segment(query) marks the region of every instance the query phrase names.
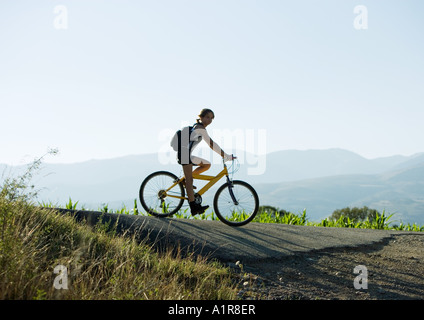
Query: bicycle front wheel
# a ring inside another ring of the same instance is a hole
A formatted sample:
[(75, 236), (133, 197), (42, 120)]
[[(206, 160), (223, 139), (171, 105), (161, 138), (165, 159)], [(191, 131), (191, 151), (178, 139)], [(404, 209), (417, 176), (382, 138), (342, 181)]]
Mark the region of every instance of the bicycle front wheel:
[[(168, 190), (179, 178), (175, 175), (166, 171), (160, 171), (151, 174), (142, 182), (139, 193), (140, 201), (143, 207), (148, 213), (158, 217), (165, 217), (170, 216), (179, 211), (183, 204), (185, 194), (183, 186), (180, 184), (176, 184), (172, 189)], [(177, 197), (169, 197), (173, 195)]]
[(215, 194), (214, 203), (214, 210), (220, 220), (224, 223), (231, 226), (242, 226), (252, 221), (258, 212), (259, 206), (259, 198), (253, 187), (244, 181), (235, 180), (230, 185), (227, 183), (221, 186)]

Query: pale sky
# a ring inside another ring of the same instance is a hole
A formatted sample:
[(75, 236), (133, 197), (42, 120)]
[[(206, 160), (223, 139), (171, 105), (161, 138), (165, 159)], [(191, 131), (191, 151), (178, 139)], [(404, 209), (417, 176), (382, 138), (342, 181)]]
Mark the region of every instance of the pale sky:
[[(18, 165), (44, 154), (48, 148), (59, 148), (60, 154), (46, 162), (68, 163), (138, 154), (158, 152), (169, 144), (165, 136), (188, 123), (193, 123), (202, 108), (211, 108), (215, 113), (215, 120), (207, 130), (213, 139), (224, 132), (242, 132), (246, 141), (249, 133), (266, 133), (266, 145), (252, 147), (260, 154), (279, 150), (343, 148), (369, 158), (423, 152), (424, 124), (424, 44), (422, 37), (424, 30), (424, 1), (420, 0), (342, 0), (292, 0), (131, 0), (61, 0), (0, 0), (0, 163)], [(354, 7), (365, 4), (368, 14), (368, 29), (356, 29)], [(241, 150), (249, 145), (248, 141), (234, 147)]]

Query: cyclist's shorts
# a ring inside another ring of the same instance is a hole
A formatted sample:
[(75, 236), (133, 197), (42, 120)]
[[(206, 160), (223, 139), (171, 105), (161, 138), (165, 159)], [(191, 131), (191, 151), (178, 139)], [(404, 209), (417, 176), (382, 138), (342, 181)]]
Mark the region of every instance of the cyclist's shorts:
[(194, 166), (198, 166), (202, 161), (202, 159), (192, 155), (190, 154), (187, 158), (187, 156), (183, 159), (181, 159), (181, 153), (177, 153), (177, 160), (178, 164), (182, 165), (182, 166), (186, 165), (191, 164)]

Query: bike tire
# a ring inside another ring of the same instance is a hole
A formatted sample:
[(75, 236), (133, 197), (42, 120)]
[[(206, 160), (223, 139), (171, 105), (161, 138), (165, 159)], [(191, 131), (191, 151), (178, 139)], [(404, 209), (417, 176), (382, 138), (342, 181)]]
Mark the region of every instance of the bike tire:
[[(139, 194), (139, 198), (142, 205), (146, 212), (157, 217), (167, 217), (171, 216), (180, 210), (183, 204), (185, 199), (180, 199), (168, 197), (166, 191), (175, 181), (179, 179), (177, 176), (170, 172), (166, 171), (159, 171), (151, 174), (145, 178), (140, 187)], [(185, 197), (185, 193), (183, 185), (180, 183), (175, 186), (173, 191), (168, 191), (177, 196)]]
[(259, 206), (259, 198), (254, 188), (246, 182), (238, 180), (234, 180), (231, 184), (233, 193), (238, 204), (234, 204), (233, 199), (230, 193), (229, 185), (227, 182), (219, 188), (216, 193), (214, 199), (214, 209), (217, 216), (222, 222), (230, 226), (236, 227), (245, 225), (253, 220), (258, 212)]

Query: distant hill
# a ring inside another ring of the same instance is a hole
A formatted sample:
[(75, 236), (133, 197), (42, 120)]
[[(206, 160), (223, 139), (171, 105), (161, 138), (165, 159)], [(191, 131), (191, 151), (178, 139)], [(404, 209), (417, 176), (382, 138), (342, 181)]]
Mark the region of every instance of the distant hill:
[[(399, 212), (395, 217), (406, 222), (419, 222), (424, 224), (424, 153), (418, 154), (410, 157), (396, 156), (374, 159), (367, 159), (347, 150), (338, 149), (308, 150), (304, 151), (292, 150), (274, 152), (260, 158), (243, 152), (237, 152), (241, 165), (234, 178), (248, 181), (257, 189), (262, 204), (271, 205), (298, 212), (306, 208), (308, 217), (315, 221), (328, 216), (336, 209), (348, 206), (359, 206), (366, 205), (381, 211), (385, 209), (389, 212)], [(134, 199), (138, 199), (138, 190), (142, 181), (149, 173), (160, 170), (167, 170), (182, 176), (182, 169), (177, 163), (163, 164), (158, 160), (158, 154), (144, 154), (127, 156), (113, 159), (95, 160), (72, 164), (45, 164), (39, 175), (33, 181), (37, 187), (41, 189), (39, 201), (50, 201), (63, 205), (71, 198), (88, 208), (97, 209), (102, 204), (108, 204), (112, 208), (119, 208), (124, 204), (132, 208)], [(23, 167), (7, 168), (0, 164), (0, 175), (7, 175), (11, 172), (18, 173)], [(217, 174), (223, 167), (215, 163), (208, 174)], [(262, 174), (249, 176), (249, 171), (260, 166), (265, 170), (257, 170)], [(213, 193), (203, 198), (211, 206)]]
[(330, 215), (334, 210), (349, 206), (352, 207), (356, 206), (361, 207), (365, 205), (371, 208), (375, 208), (381, 212), (385, 210), (389, 213), (396, 213), (394, 219), (406, 222), (424, 224), (424, 163), (415, 167), (398, 171), (393, 171), (377, 175), (343, 175), (272, 184), (260, 184), (254, 185), (261, 197), (261, 202), (295, 212), (299, 212), (306, 208), (308, 217), (315, 222)]
[[(274, 152), (266, 155), (266, 170), (264, 174), (254, 177), (256, 183), (273, 183), (315, 178), (338, 175), (359, 174), (378, 174), (392, 169), (408, 161), (412, 161), (415, 157), (394, 156), (369, 160), (355, 153), (341, 149), (330, 149), (326, 150), (308, 150), (304, 151), (294, 150), (290, 150)], [(247, 175), (247, 169), (243, 168), (243, 174)], [(424, 163), (424, 154), (420, 158)]]

